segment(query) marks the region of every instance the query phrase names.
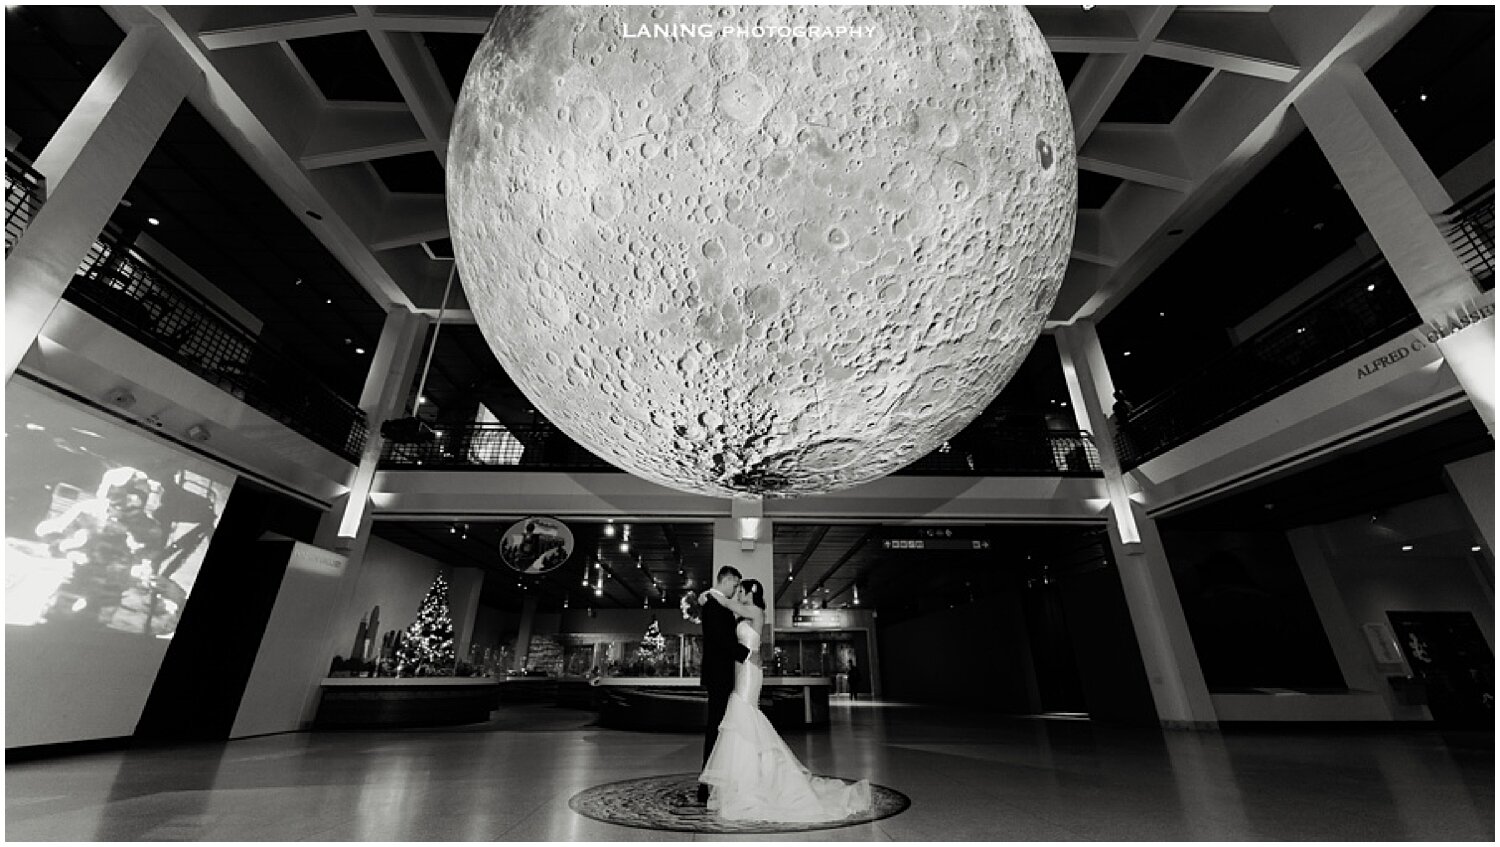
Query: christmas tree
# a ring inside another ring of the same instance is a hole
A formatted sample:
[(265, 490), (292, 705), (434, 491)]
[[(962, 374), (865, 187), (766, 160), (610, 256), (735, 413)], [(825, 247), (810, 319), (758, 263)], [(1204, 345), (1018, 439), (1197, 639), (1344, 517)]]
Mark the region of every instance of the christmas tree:
[(455, 663), (454, 632), (449, 603), (447, 582), (440, 572), (435, 578), (422, 603), (416, 621), (408, 627), (397, 653), (397, 664), (413, 675), (451, 672)]
[(654, 616), (644, 636), (641, 651), (644, 657), (653, 658), (659, 655), (664, 649), (666, 645), (666, 640), (661, 631), (657, 620)]

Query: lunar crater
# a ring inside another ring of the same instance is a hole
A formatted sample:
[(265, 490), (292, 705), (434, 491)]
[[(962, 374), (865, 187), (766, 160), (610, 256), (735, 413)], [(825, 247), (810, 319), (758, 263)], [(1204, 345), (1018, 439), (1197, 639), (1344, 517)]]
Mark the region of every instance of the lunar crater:
[[(1071, 120), (1064, 90), (1041, 35), (1022, 7), (871, 7), (860, 16), (879, 36), (866, 39), (622, 38), (641, 24), (703, 23), (695, 7), (535, 7), (500, 11), (475, 55), (456, 108), (449, 152), (449, 216), (462, 283), (495, 356), (535, 406), (578, 443), (629, 472), (675, 489), (716, 496), (802, 497), (869, 482), (934, 450), (980, 413), (1020, 365), (1055, 301), (1072, 239), (1077, 180)], [(848, 10), (835, 7), (723, 7), (716, 21), (750, 25), (848, 25)]]

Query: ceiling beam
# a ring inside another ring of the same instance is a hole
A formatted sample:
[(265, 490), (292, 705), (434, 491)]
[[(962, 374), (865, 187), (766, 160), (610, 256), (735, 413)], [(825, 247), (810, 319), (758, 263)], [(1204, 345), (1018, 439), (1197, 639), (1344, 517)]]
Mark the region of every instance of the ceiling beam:
[[(411, 32), (388, 32), (372, 28), (369, 34), (386, 68), (396, 83), (401, 94), (432, 150), (445, 167), (448, 137), (454, 114), (454, 102), (446, 84), (429, 52), (422, 44), (419, 36)], [(356, 11), (363, 19), (374, 20), (372, 6), (356, 6)]]
[(831, 526), (825, 524), (818, 526), (796, 562), (789, 571), (789, 579), (784, 583), (778, 586), (773, 599), (779, 600), (794, 581), (796, 576), (800, 573), (823, 540)]
[[(105, 6), (106, 11), (126, 33), (143, 26), (158, 26), (165, 29), (203, 72), (206, 81), (189, 95), (190, 102), (358, 281), (382, 308), (413, 305), (399, 284), (387, 274), (371, 252), (314, 185), (308, 175), (210, 57), (210, 53), (173, 17), (173, 7), (153, 6)], [(254, 81), (241, 78), (238, 83), (253, 87)], [(319, 214), (316, 220), (305, 212)]]
[(350, 164), (382, 158), (422, 152), (430, 149), (431, 142), (410, 114), (382, 109), (369, 109), (352, 106), (330, 105), (323, 110), (316, 128), (307, 141), (299, 157), (302, 167), (309, 170)]
[(496, 7), (474, 7), (473, 14), (439, 14), (399, 15), (381, 14), (370, 7), (357, 7), (357, 14), (281, 20), (251, 25), (226, 27), (207, 27), (196, 33), (203, 46), (210, 50), (220, 50), (365, 30), (373, 36), (383, 33), (408, 33), (423, 32), (483, 34), (487, 29)]
[(830, 578), (845, 564), (873, 537), (880, 526), (876, 525), (870, 527), (850, 549), (833, 565), (829, 568), (811, 588), (809, 593), (814, 593), (825, 585)]
[(342, 15), (317, 18), (279, 21), (265, 24), (217, 29), (206, 29), (197, 33), (199, 41), (209, 50), (221, 50), (321, 36), (360, 31), (366, 26), (358, 17), (351, 15)]
[(1162, 29), (1157, 41), (1146, 50), (1149, 55), (1280, 82), (1290, 82), (1302, 69), (1268, 15), (1206, 11), (1196, 8), (1185, 8), (1178, 11)]
[(1195, 183), (1188, 164), (1178, 150), (1176, 138), (1170, 126), (1138, 124), (1105, 124), (1097, 129), (1078, 153), (1077, 159), (1079, 168), (1135, 182), (1180, 192), (1191, 191)]
[(1118, 35), (1108, 39), (1115, 49), (1111, 52), (1094, 51), (1084, 63), (1068, 89), (1068, 97), (1074, 120), (1075, 143), (1081, 151), (1151, 44), (1170, 18), (1175, 7), (1171, 6), (1130, 7), (1126, 12), (1135, 37), (1127, 48)]
[(390, 250), (449, 237), (449, 231), (445, 196), (438, 195), (391, 194), (383, 205), (382, 212), (376, 219), (375, 229), (366, 239), (371, 251)]

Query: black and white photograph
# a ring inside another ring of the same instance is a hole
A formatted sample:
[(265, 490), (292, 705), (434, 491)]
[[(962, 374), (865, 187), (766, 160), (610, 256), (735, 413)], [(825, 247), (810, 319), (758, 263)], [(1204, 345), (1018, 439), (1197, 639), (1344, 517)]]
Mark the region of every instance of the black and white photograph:
[(6, 5), (4, 837), (21, 842), (504, 842), (1491, 842), (1495, 841), (1495, 5), (1035, 5)]

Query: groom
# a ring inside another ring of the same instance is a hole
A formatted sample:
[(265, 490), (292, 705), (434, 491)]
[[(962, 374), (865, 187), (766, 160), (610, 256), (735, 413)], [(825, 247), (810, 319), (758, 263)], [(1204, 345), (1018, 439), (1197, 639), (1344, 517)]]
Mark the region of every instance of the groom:
[[(725, 598), (734, 595), (741, 580), (741, 574), (730, 565), (719, 568), (713, 589), (705, 594), (701, 614), (703, 641), (700, 684), (709, 693), (705, 718), (703, 760), (705, 766), (717, 740), (719, 725), (723, 720), (734, 685), (736, 662), (749, 652), (735, 639), (736, 616), (714, 596), (716, 591)], [(707, 803), (709, 786), (699, 783), (697, 793), (699, 802)]]

